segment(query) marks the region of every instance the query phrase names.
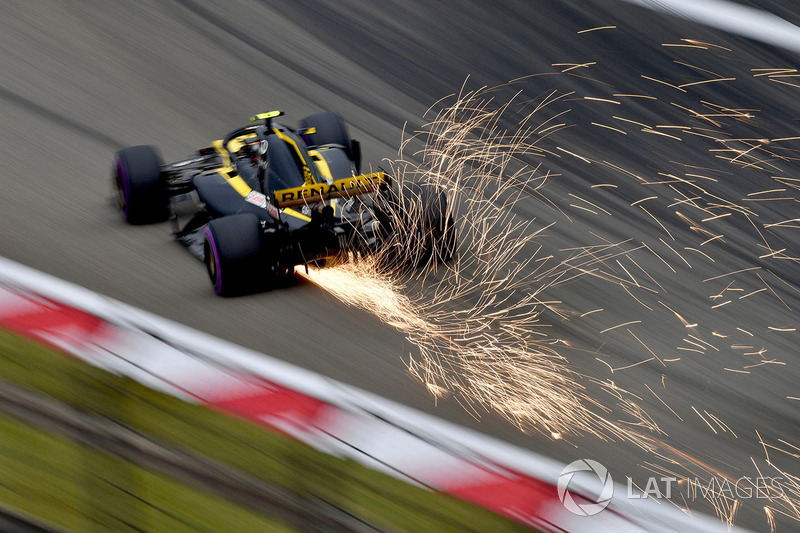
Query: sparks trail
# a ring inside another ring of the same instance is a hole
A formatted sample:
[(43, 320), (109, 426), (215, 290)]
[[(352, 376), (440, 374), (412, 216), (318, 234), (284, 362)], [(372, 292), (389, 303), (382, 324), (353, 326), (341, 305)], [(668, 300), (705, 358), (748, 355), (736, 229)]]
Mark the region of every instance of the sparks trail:
[[(525, 164), (525, 160), (546, 155), (535, 143), (552, 124), (533, 122), (534, 112), (526, 114), (512, 133), (501, 126), (509, 106), (493, 107), (488, 89), (462, 96), (436, 116), (419, 135), (426, 143), (419, 165), (403, 159), (393, 162), (391, 172), (401, 188), (410, 181), (447, 192), (460, 246), (452, 262), (424, 267), (409, 276), (385, 266), (395, 264), (380, 255), (332, 270), (315, 271), (311, 277), (347, 303), (362, 306), (405, 333), (419, 351), (408, 360), (408, 369), (435, 396), (453, 395), (477, 417), (486, 409), (496, 410), (521, 429), (539, 431), (547, 435), (587, 433), (603, 438), (624, 438), (625, 429), (604, 419), (605, 408), (587, 393), (583, 378), (575, 373), (555, 348), (560, 340), (549, 335), (550, 322), (542, 314), (567, 317), (559, 302), (542, 298), (546, 289), (579, 275), (595, 274), (593, 265), (608, 257), (611, 244), (590, 250), (578, 249), (562, 260), (540, 254), (540, 244), (549, 226), (535, 227), (536, 221), (519, 220), (512, 207), (523, 197), (531, 195), (545, 198), (539, 190), (551, 175), (537, 164)], [(393, 227), (387, 253), (410, 257), (420, 253), (420, 238), (406, 227)], [(391, 217), (403, 221), (423, 217), (422, 212)], [(551, 93), (547, 101), (559, 99)]]
[[(665, 379), (674, 365), (692, 366), (695, 360), (715, 366), (717, 375), (744, 377), (786, 364), (768, 345), (778, 336), (795, 334), (796, 317), (778, 322), (774, 313), (759, 312), (766, 297), (785, 313), (793, 313), (799, 289), (780, 267), (799, 262), (791, 239), (799, 218), (785, 209), (797, 203), (800, 180), (792, 174), (799, 138), (756, 131), (759, 109), (707, 95), (742, 78), (704, 67), (701, 56), (673, 62), (701, 77), (690, 82), (641, 75), (660, 91), (675, 91), (675, 98), (617, 92), (611, 87), (586, 97), (569, 90), (548, 90), (531, 99), (521, 90), (505, 100), (499, 95), (536, 77), (519, 78), (507, 86), (465, 92), (437, 104), (427, 125), (401, 146), (400, 158), (389, 165), (398, 184), (418, 183), (446, 193), (459, 245), (454, 260), (444, 264), (424, 251), (425, 236), (409, 230), (409, 221), (425, 218), (423, 202), (406, 202), (411, 208), (391, 218), (406, 223), (390, 228), (391, 240), (383, 255), (311, 273), (311, 278), (346, 303), (367, 309), (404, 333), (415, 348), (406, 365), (435, 398), (452, 396), (476, 417), (491, 408), (525, 431), (536, 431), (556, 439), (579, 434), (631, 444), (651, 454), (650, 471), (669, 472), (700, 489), (711, 480), (753, 475), (751, 465), (710, 464), (693, 456), (665, 430), (666, 422), (692, 425), (716, 438), (752, 439), (755, 430), (733, 426), (725, 415), (695, 400), (681, 409)], [(560, 322), (577, 321), (598, 335), (600, 348), (586, 350), (615, 381), (580, 374), (560, 350), (576, 343), (553, 333)], [(614, 152), (584, 151), (581, 142), (563, 143), (561, 133), (592, 138), (599, 128), (622, 144), (641, 137), (650, 149), (645, 165), (632, 166)], [(772, 492), (764, 512), (770, 524), (777, 516), (800, 520), (798, 478), (770, 462), (766, 444), (767, 465), (788, 481)], [(569, 294), (590, 293), (597, 286), (622, 292), (634, 305), (619, 310), (599, 300), (578, 311), (570, 306)], [(700, 490), (720, 517), (730, 524), (745, 503), (729, 496)], [(548, 243), (556, 222), (581, 227), (582, 240), (559, 250)], [(661, 158), (660, 143), (679, 143), (701, 160)], [(659, 367), (659, 383), (625, 382), (626, 374), (651, 366)], [(565, 161), (594, 170), (570, 176), (557, 175), (544, 162)], [(596, 62), (554, 64), (564, 77), (595, 68)], [(752, 71), (766, 82), (790, 72), (778, 68)], [(685, 40), (693, 54), (717, 49), (703, 41)], [(614, 341), (631, 348), (638, 357), (623, 358), (614, 354)], [(395, 268), (397, 254), (422, 267), (411, 271)], [(675, 343), (671, 350), (653, 332), (669, 332)], [(403, 158), (412, 141), (424, 143), (421, 151)], [(587, 107), (586, 123), (575, 113), (567, 105)], [(653, 414), (645, 411), (643, 397), (657, 399)], [(542, 221), (523, 215), (533, 202)], [(675, 123), (653, 123), (652, 115), (676, 118)], [(620, 237), (604, 220), (631, 234)], [(635, 111), (647, 105), (649, 120)], [(569, 179), (567, 194), (557, 182)]]

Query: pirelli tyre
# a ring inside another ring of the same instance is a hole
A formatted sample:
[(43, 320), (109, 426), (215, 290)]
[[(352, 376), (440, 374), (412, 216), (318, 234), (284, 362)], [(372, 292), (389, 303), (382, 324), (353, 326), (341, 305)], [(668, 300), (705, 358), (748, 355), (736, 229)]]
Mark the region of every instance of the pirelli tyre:
[(265, 263), (265, 256), (262, 244), (260, 221), (254, 214), (239, 214), (212, 220), (204, 230), (204, 259), (209, 277), (216, 294), (223, 296), (237, 296), (264, 290), (265, 281), (261, 274)]
[(417, 267), (432, 263), (442, 263), (450, 261), (456, 252), (456, 233), (454, 217), (448, 208), (448, 201), (445, 192), (434, 187), (409, 182), (402, 185), (399, 191), (391, 189), (376, 197), (374, 208), (375, 215), (380, 225), (380, 237), (382, 244), (378, 253), (378, 258), (381, 263), (390, 267)]
[(304, 139), (309, 146), (338, 145), (344, 149), (348, 157), (354, 164), (356, 168), (356, 172), (360, 173), (361, 153), (360, 144), (350, 137), (346, 124), (338, 113), (331, 111), (327, 111), (308, 116), (301, 120), (299, 125), (300, 129), (314, 129), (313, 133), (303, 134)]
[(116, 194), (118, 205), (122, 212), (124, 219), (131, 224), (145, 224), (163, 222), (169, 218), (169, 198), (166, 182), (161, 172), (162, 163), (157, 151), (151, 146), (143, 145), (125, 148), (117, 153), (114, 160), (113, 177), (113, 184)]
[(456, 234), (453, 215), (448, 208), (448, 201), (445, 191), (431, 186), (419, 186), (419, 192), (422, 209), (421, 231), (423, 232), (423, 259), (439, 263), (449, 262), (453, 257), (456, 250)]
[(432, 228), (429, 243), (429, 250), (435, 263), (445, 263), (450, 261), (455, 257), (457, 245), (455, 221), (452, 215), (447, 217), (441, 217)]

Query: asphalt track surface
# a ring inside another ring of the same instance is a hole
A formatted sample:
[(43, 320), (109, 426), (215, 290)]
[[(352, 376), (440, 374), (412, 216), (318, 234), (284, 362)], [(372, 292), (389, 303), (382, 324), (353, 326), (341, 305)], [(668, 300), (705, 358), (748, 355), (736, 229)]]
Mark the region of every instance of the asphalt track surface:
[[(647, 475), (641, 465), (658, 460), (630, 445), (578, 434), (555, 441), (534, 431), (523, 433), (492, 411), (476, 420), (453, 399), (435, 400), (407, 373), (403, 360), (415, 351), (400, 333), (359, 309), (347, 307), (311, 283), (240, 299), (220, 299), (213, 294), (202, 265), (170, 238), (168, 225), (128, 228), (110, 201), (109, 173), (113, 151), (130, 144), (155, 144), (167, 161), (182, 158), (258, 112), (280, 107), (292, 120), (325, 109), (339, 110), (362, 143), (367, 163), (396, 157), (403, 130), (421, 127), (426, 109), (447, 94), (547, 72), (496, 92), (499, 101), (523, 89), (525, 98), (538, 99), (555, 89), (576, 94), (542, 110), (542, 120), (570, 107), (562, 121), (571, 127), (541, 141), (551, 153), (542, 163), (557, 176), (542, 190), (561, 210), (531, 195), (516, 204), (515, 216), (543, 225), (556, 222), (541, 241), (546, 253), (563, 254), (569, 248), (624, 241), (648, 244), (655, 253), (639, 250), (633, 256), (643, 269), (627, 274), (658, 291), (638, 291), (586, 276), (547, 293), (572, 312), (570, 321), (549, 315), (553, 336), (570, 342), (559, 349), (577, 372), (613, 381), (636, 394), (636, 401), (664, 431), (667, 444), (732, 477), (757, 476), (753, 462), (769, 471), (757, 435), (779, 446), (800, 445), (798, 370), (798, 298), (797, 228), (766, 225), (798, 218), (796, 141), (773, 141), (797, 135), (800, 84), (761, 69), (795, 68), (799, 58), (792, 53), (618, 1), (512, 2), (209, 2), (198, 0), (134, 2), (8, 3), (0, 20), (0, 98), (3, 114), (0, 142), (0, 254), (98, 292), (560, 460), (594, 459), (607, 466), (617, 482)], [(642, 186), (630, 173), (656, 181), (692, 174), (709, 192), (756, 211), (753, 224), (736, 215), (699, 223), (698, 211), (681, 210), (710, 233), (691, 230), (672, 204), (679, 195), (664, 186)], [(736, 153), (714, 151), (727, 146), (747, 150), (752, 144), (723, 143), (660, 124), (724, 130), (730, 139), (773, 139), (749, 152), (771, 163), (743, 166)], [(758, 530), (767, 529), (761, 501), (745, 502), (737, 523)], [(747, 2), (800, 24), (791, 2)], [(770, 456), (789, 473), (800, 474), (796, 459), (775, 452)], [(751, 116), (696, 118), (686, 108), (720, 115), (747, 108)], [(605, 267), (621, 277), (636, 266), (624, 260)], [(732, 79), (677, 88), (673, 86), (714, 78)], [(630, 204), (652, 195), (647, 212)], [(685, 37), (712, 44), (686, 47)], [(669, 309), (677, 312), (696, 328), (686, 328)], [(646, 94), (655, 98), (618, 97), (614, 94)], [(570, 64), (593, 64), (561, 73)], [(609, 25), (617, 27), (584, 33), (579, 31)], [(798, 524), (777, 519), (789, 531)]]

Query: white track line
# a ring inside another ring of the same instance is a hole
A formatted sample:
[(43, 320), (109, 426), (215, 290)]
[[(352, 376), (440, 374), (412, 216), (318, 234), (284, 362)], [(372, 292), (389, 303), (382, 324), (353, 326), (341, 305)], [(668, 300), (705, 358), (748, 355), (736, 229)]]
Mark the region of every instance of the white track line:
[(800, 52), (800, 27), (793, 24), (771, 13), (725, 0), (624, 0), (624, 1), (657, 11), (665, 12), (709, 26), (793, 51)]

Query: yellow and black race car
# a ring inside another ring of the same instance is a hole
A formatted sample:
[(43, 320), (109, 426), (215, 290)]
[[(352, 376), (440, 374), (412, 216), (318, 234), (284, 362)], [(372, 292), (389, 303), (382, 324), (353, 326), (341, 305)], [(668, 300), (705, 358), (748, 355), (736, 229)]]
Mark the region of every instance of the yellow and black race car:
[[(205, 262), (215, 293), (228, 296), (255, 292), (287, 283), (297, 265), (323, 266), (383, 249), (382, 257), (394, 257), (387, 248), (401, 248), (393, 235), (418, 230), (416, 241), (403, 240), (405, 249), (411, 241), (415, 250), (403, 250), (418, 263), (421, 258), (449, 259), (455, 246), (455, 234), (445, 192), (410, 184), (396, 192), (390, 177), (382, 171), (360, 175), (361, 153), (359, 143), (350, 137), (341, 116), (331, 111), (307, 116), (296, 129), (273, 121), (284, 113), (273, 111), (251, 117), (252, 124), (234, 130), (188, 159), (164, 165), (153, 146), (133, 146), (117, 152), (111, 176), (123, 216), (130, 224), (145, 224), (173, 220), (176, 238)], [(178, 220), (189, 216), (184, 224)]]

